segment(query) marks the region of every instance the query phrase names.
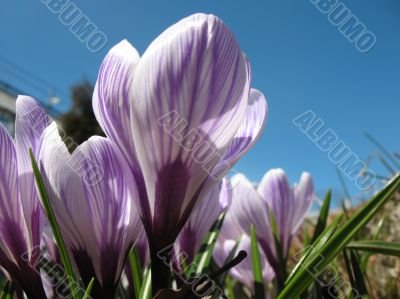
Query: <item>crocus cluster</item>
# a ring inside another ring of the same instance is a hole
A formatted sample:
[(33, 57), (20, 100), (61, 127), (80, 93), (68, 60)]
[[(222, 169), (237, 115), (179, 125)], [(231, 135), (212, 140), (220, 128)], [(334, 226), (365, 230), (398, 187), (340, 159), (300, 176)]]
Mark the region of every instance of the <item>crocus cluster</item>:
[[(34, 99), (22, 95), (17, 101), (15, 140), (0, 125), (0, 265), (30, 298), (46, 298), (37, 261), (40, 255), (40, 246), (45, 244), (53, 259), (59, 259), (36, 188), (29, 153), (30, 148), (38, 164), (42, 178), (63, 239), (74, 266), (85, 286), (94, 278), (92, 298), (113, 298), (126, 263), (126, 258), (135, 243), (143, 268), (151, 261), (153, 294), (168, 286), (169, 267), (168, 260), (175, 254), (185, 253), (189, 263), (193, 261), (206, 234), (222, 211), (228, 211), (214, 257), (221, 266), (239, 240), (239, 249), (249, 251), (250, 245), (249, 233), (251, 223), (256, 227), (263, 259), (263, 271), (266, 282), (279, 274), (269, 219), (269, 209), (273, 211), (277, 222), (285, 256), (312, 199), (312, 183), (308, 174), (303, 175), (299, 185), (291, 189), (282, 170), (269, 171), (257, 188), (240, 174), (232, 179), (223, 179), (232, 166), (254, 145), (264, 128), (267, 116), (267, 103), (262, 93), (251, 88), (251, 69), (233, 34), (221, 20), (211, 15), (195, 14), (180, 21), (166, 30), (152, 42), (141, 57), (126, 39), (113, 47), (102, 62), (93, 96), (94, 113), (106, 137), (94, 136), (79, 146), (71, 153), (63, 140), (63, 130), (50, 120)], [(232, 275), (250, 287), (251, 265), (249, 259), (232, 271)], [(175, 249), (167, 259), (167, 265), (158, 257), (158, 253), (173, 243)]]
[[(229, 198), (228, 210), (214, 254), (215, 259), (218, 264), (222, 265), (236, 246), (240, 249), (250, 252), (250, 238), (251, 226), (253, 225), (256, 232), (262, 263), (264, 281), (266, 285), (276, 276), (279, 283), (284, 283), (284, 272), (286, 265), (281, 265), (278, 250), (272, 227), (274, 220), (279, 234), (278, 238), (283, 260), (287, 259), (292, 239), (297, 233), (314, 198), (313, 184), (310, 174), (303, 172), (299, 184), (295, 184), (291, 189), (285, 173), (282, 169), (273, 169), (266, 173), (258, 185), (252, 183), (242, 174), (235, 175), (229, 182), (231, 190)], [(231, 271), (232, 276), (240, 281), (254, 291), (254, 283), (252, 279), (252, 267), (250, 261), (241, 264)]]

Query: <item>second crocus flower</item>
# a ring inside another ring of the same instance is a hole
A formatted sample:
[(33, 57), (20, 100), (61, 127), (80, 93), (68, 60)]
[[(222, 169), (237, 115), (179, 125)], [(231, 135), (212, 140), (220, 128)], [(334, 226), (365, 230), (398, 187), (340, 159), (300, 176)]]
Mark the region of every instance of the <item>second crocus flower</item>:
[(92, 292), (93, 298), (114, 298), (115, 291), (119, 281), (127, 255), (141, 229), (141, 224), (137, 212), (132, 203), (138, 195), (135, 182), (122, 154), (112, 141), (102, 137), (92, 137), (80, 146), (71, 154), (61, 139), (56, 124), (52, 123), (44, 132), (43, 143), (39, 157), (40, 167), (54, 212), (64, 239), (83, 281), (87, 285), (94, 276), (95, 284)]
[(274, 217), (278, 231), (281, 244), (282, 256), (286, 260), (288, 256), (291, 242), (293, 238), (297, 233), (303, 222), (307, 212), (314, 198), (313, 184), (310, 173), (303, 173), (300, 180), (299, 184), (295, 184), (293, 188), (291, 188), (285, 173), (282, 169), (273, 169), (266, 173), (258, 186), (252, 183), (243, 175), (239, 174), (234, 176), (231, 181), (232, 187), (232, 195), (227, 217), (228, 221), (225, 222), (221, 233), (223, 240), (238, 240), (243, 233), (250, 235), (251, 224), (255, 226), (258, 241), (263, 254), (275, 272), (278, 282), (282, 285), (285, 279), (284, 275), (285, 271), (279, 261), (279, 256), (275, 246), (275, 242), (272, 230), (272, 223), (271, 212)]

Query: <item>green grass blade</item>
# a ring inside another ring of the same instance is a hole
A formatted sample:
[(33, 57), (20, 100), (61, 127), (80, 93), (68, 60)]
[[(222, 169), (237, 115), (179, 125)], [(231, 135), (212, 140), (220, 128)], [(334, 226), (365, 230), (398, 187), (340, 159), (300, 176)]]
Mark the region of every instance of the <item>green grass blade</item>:
[(6, 288), (9, 281), (7, 280), (5, 276), (1, 275), (0, 276), (0, 294), (2, 294), (5, 288)]
[(87, 288), (83, 297), (83, 299), (89, 299), (90, 297), (91, 292), (95, 281), (95, 278), (93, 277), (90, 282)]
[(7, 281), (2, 290), (1, 294), (0, 299), (6, 299), (9, 293), (9, 290), (11, 286), (11, 283), (8, 281)]
[(234, 292), (235, 281), (228, 276), (226, 279), (226, 288), (228, 292), (228, 298), (231, 299), (235, 299), (235, 290)]
[(14, 295), (15, 288), (15, 284), (13, 282), (7, 281), (4, 287), (0, 296), (0, 299), (13, 299)]
[(358, 293), (358, 295), (364, 296), (368, 296), (368, 292), (366, 284), (364, 279), (364, 275), (361, 270), (360, 265), (359, 259), (356, 254), (353, 250), (350, 250), (350, 258), (354, 277), (356, 282)]
[[(339, 169), (340, 168), (336, 168), (337, 174), (338, 177), (344, 192), (346, 199), (350, 200), (351, 201), (351, 196), (349, 191), (344, 180), (342, 173)], [(351, 205), (352, 205), (352, 201), (351, 203), (350, 201)]]
[(331, 190), (330, 188), (326, 194), (323, 204), (320, 210), (319, 216), (311, 243), (312, 244), (317, 240), (321, 233), (325, 230), (327, 221), (329, 214), (330, 205), (331, 201)]
[(342, 199), (341, 202), (341, 206), (343, 213), (344, 216), (346, 220), (349, 220), (350, 218), (346, 205), (346, 203), (344, 199)]
[(73, 270), (72, 264), (70, 259), (63, 239), (53, 210), (51, 206), (47, 192), (41, 175), (38, 166), (31, 149), (29, 151), (34, 175), (41, 199), (55, 239), (59, 250), (60, 254), (68, 279), (71, 294), (72, 294), (74, 299), (78, 299), (82, 298), (77, 294), (80, 294), (80, 290), (79, 285)]
[[(385, 223), (386, 217), (383, 217), (378, 223), (375, 233), (373, 237), (373, 240), (376, 241), (378, 240), (382, 231), (384, 223)], [(363, 272), (365, 272), (367, 268), (369, 259), (372, 254), (371, 252), (366, 252), (362, 258), (361, 268)]]
[(379, 152), (378, 154), (378, 158), (384, 167), (388, 170), (391, 175), (394, 175), (396, 172), (386, 160)]
[(311, 244), (312, 239), (310, 234), (308, 228), (310, 226), (314, 227), (314, 224), (308, 225), (307, 220), (304, 226), (303, 235), (303, 241), (304, 239), (303, 243), (305, 247)]
[(252, 258), (253, 274), (254, 278), (255, 294), (255, 299), (264, 299), (265, 297), (265, 291), (262, 271), (262, 267), (259, 249), (258, 243), (255, 230), (253, 224), (251, 227), (251, 246)]
[(5, 299), (12, 299), (14, 298), (15, 284), (16, 283), (11, 282), (7, 293)]
[(183, 272), (185, 276), (185, 277), (189, 277), (189, 267), (187, 263), (185, 255), (182, 255), (181, 257), (181, 261), (180, 261)]
[(317, 253), (317, 254), (310, 259), (307, 266), (299, 270), (296, 274), (285, 287), (278, 297), (278, 299), (291, 298), (296, 298), (306, 290), (313, 281), (324, 269), (344, 248), (355, 236), (372, 218), (389, 199), (394, 192), (400, 187), (400, 176), (398, 175), (388, 183), (386, 187), (377, 194), (351, 217), (352, 218), (342, 226), (337, 231)]
[[(297, 271), (302, 268), (306, 267), (311, 259), (315, 254), (332, 236), (336, 231), (342, 218), (339, 216), (321, 233), (313, 245), (309, 246), (309, 249), (304, 256), (300, 261), (295, 267), (290, 276), (291, 279)], [(311, 291), (314, 289), (316, 296), (322, 292), (321, 286), (318, 279), (314, 283), (313, 289), (311, 286)], [(301, 299), (305, 299), (309, 298), (308, 291), (307, 289), (300, 297)], [(287, 284), (289, 283), (289, 279), (286, 283)], [(315, 298), (321, 298), (321, 296), (317, 297)], [(320, 275), (318, 278), (321, 279)]]
[(129, 256), (129, 260), (130, 268), (132, 273), (133, 283), (135, 294), (135, 298), (138, 299), (140, 298), (140, 291), (142, 287), (142, 280), (143, 280), (141, 267), (137, 251), (134, 247), (130, 252)]
[(351, 290), (353, 294), (354, 297), (356, 297), (357, 293), (357, 286), (351, 266), (350, 261), (350, 260), (346, 251), (347, 250), (343, 250), (343, 255), (345, 263), (345, 267), (347, 271), (349, 280), (352, 287)]
[(310, 246), (303, 251), (304, 253), (290, 274), (285, 284), (288, 285), (292, 279), (292, 278), (296, 276), (299, 271), (307, 266), (309, 262), (312, 258), (327, 242), (334, 234), (338, 227), (341, 217), (337, 217), (320, 235), (317, 239), (312, 246)]
[(223, 211), (214, 223), (212, 227), (206, 237), (201, 247), (199, 252), (196, 256), (190, 267), (189, 272), (189, 276), (198, 275), (204, 272), (210, 265), (212, 257), (216, 242), (219, 236), (222, 225), (225, 217), (226, 211)]
[(149, 269), (148, 268), (145, 272), (143, 277), (144, 277), (142, 286), (139, 297), (141, 299), (150, 299), (151, 297), (152, 292), (151, 277), (151, 270)]
[(345, 264), (348, 274), (348, 275), (352, 288), (353, 297), (356, 298), (368, 298), (368, 293), (367, 289), (362, 272), (361, 271), (358, 259), (354, 251), (344, 249), (343, 253)]
[(400, 169), (400, 165), (392, 154), (382, 145), (371, 135), (368, 133), (366, 133), (366, 137), (381, 150), (384, 155), (390, 160), (397, 169)]
[(278, 228), (275, 219), (272, 209), (270, 209), (270, 220), (272, 232), (273, 233), (275, 249), (277, 253), (280, 270), (281, 270), (280, 273), (277, 273), (277, 277), (278, 285), (279, 289), (283, 289), (284, 283), (287, 277), (286, 262), (286, 258), (283, 253), (283, 249), (282, 245)]
[(392, 256), (400, 257), (400, 243), (389, 242), (381, 241), (355, 241), (357, 242), (352, 242), (346, 247), (359, 251), (365, 251), (370, 253), (387, 255)]

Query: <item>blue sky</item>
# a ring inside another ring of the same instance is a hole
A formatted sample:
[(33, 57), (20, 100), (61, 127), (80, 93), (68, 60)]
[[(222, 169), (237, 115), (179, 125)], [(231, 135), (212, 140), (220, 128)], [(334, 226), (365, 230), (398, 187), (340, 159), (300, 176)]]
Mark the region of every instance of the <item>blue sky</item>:
[[(115, 43), (126, 38), (142, 53), (153, 39), (167, 27), (182, 18), (196, 12), (212, 13), (220, 17), (229, 25), (252, 64), (253, 76), (253, 86), (262, 91), (268, 99), (270, 113), (266, 129), (258, 143), (235, 167), (236, 171), (244, 172), (251, 180), (258, 181), (269, 168), (280, 167), (286, 170), (293, 183), (305, 169), (313, 174), (317, 190), (322, 191), (330, 186), (336, 189), (341, 189), (334, 166), (323, 152), (292, 124), (292, 119), (307, 110), (312, 110), (360, 157), (365, 158), (376, 149), (364, 136), (365, 131), (371, 133), (391, 151), (400, 151), (400, 137), (398, 131), (400, 104), (400, 2), (396, 0), (365, 0), (341, 1), (378, 37), (375, 47), (367, 53), (360, 53), (328, 20), (309, 0), (283, 0), (241, 1), (224, 0), (180, 1), (175, 0), (163, 1), (105, 1), (101, 0), (74, 2), (107, 36), (108, 41), (104, 49), (95, 54), (91, 53), (58, 19), (40, 0), (0, 1), (0, 80), (6, 81), (25, 92), (46, 101), (46, 92), (32, 85), (32, 75), (27, 79), (15, 74), (15, 70), (6, 70), (1, 58), (9, 59), (36, 76), (52, 84), (63, 101), (56, 109), (64, 110), (68, 108), (68, 88), (83, 78), (95, 81), (100, 63), (107, 52)], [(377, 162), (370, 166), (382, 175), (386, 172)], [(350, 180), (345, 180), (351, 192), (355, 194), (359, 191)]]

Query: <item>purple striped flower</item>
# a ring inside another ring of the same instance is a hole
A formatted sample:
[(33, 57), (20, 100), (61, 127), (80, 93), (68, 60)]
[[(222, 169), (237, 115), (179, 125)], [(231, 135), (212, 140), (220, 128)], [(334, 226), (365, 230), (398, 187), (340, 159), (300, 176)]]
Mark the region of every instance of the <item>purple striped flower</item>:
[(258, 186), (257, 190), (265, 202), (272, 211), (277, 225), (284, 253), (284, 257), (287, 257), (292, 239), (297, 233), (303, 223), (308, 210), (313, 202), (314, 196), (314, 191), (312, 178), (310, 174), (306, 172), (302, 173), (299, 183), (295, 183), (293, 187), (291, 188), (286, 175), (282, 169), (273, 169), (266, 173)]
[[(261, 93), (250, 88), (250, 67), (233, 34), (221, 20), (211, 15), (197, 14), (185, 18), (169, 28), (153, 41), (142, 56), (126, 41), (122, 41), (109, 52), (101, 66), (93, 97), (93, 105), (96, 117), (107, 136), (117, 144), (127, 159), (138, 184), (141, 215), (149, 241), (154, 268), (157, 272), (156, 253), (174, 242), (200, 198), (201, 191), (212, 187), (253, 144), (262, 130), (266, 117), (266, 101)], [(159, 280), (165, 284), (166, 278), (159, 274)]]
[(40, 167), (54, 212), (60, 227), (64, 239), (83, 281), (87, 285), (94, 276), (96, 280), (92, 294), (94, 298), (113, 298), (128, 253), (141, 229), (141, 223), (133, 203), (138, 195), (135, 182), (122, 154), (111, 140), (101, 137), (92, 137), (80, 146), (71, 154), (60, 137), (56, 124), (52, 123), (43, 133), (43, 143), (40, 153)]
[[(227, 212), (221, 229), (220, 236), (216, 244), (213, 255), (216, 262), (221, 268), (237, 245), (236, 253), (242, 250), (248, 252), (248, 257), (230, 271), (231, 276), (248, 287), (250, 291), (254, 293), (254, 282), (251, 252), (250, 229), (246, 222), (242, 222), (241, 215), (238, 215), (238, 208), (244, 208), (243, 213), (254, 207), (254, 212), (258, 208), (260, 213), (254, 215), (255, 217), (251, 223), (258, 221), (262, 223), (266, 221), (265, 216), (261, 207), (256, 207), (252, 204), (260, 199), (255, 189), (253, 184), (248, 181), (243, 175), (239, 174), (228, 180), (224, 180), (226, 192), (221, 193), (220, 201), (227, 204)], [(274, 278), (275, 274), (266, 257), (260, 245), (259, 247), (260, 254), (262, 265), (262, 270), (265, 286)], [(269, 226), (265, 225), (264, 231), (269, 231)]]
[(40, 252), (40, 245), (42, 230), (45, 218), (39, 202), (29, 155), (29, 147), (36, 156), (40, 143), (40, 136), (48, 124), (48, 117), (33, 98), (25, 96), (19, 96), (16, 103), (16, 116), (15, 143), (4, 128), (0, 124), (0, 264), (21, 286), (29, 298), (46, 298), (39, 273), (37, 263)]
[(283, 257), (287, 258), (291, 242), (302, 224), (314, 197), (313, 185), (311, 175), (307, 173), (302, 174), (299, 184), (295, 184), (293, 188), (291, 188), (285, 173), (282, 169), (273, 169), (266, 173), (259, 185), (257, 187), (249, 181), (242, 175), (237, 175), (232, 178), (232, 183), (233, 187), (231, 204), (228, 213), (232, 217), (232, 221), (228, 223), (224, 223), (223, 229), (227, 239), (238, 239), (239, 232), (243, 231), (249, 234), (251, 223), (255, 227), (259, 243), (264, 255), (265, 255), (276, 273), (278, 280), (282, 278), (283, 273), (280, 267), (270, 222), (270, 215), (271, 209), (274, 216), (282, 245), (283, 253)]

